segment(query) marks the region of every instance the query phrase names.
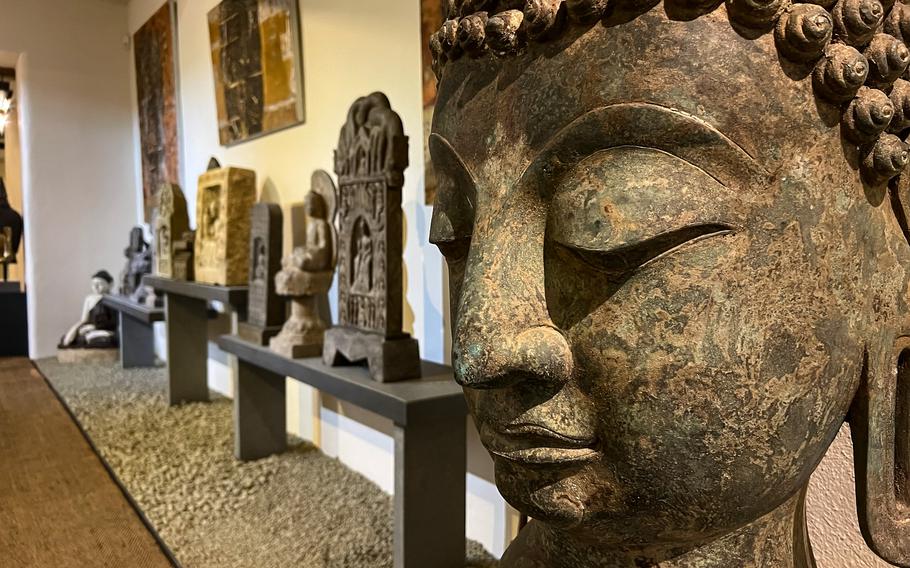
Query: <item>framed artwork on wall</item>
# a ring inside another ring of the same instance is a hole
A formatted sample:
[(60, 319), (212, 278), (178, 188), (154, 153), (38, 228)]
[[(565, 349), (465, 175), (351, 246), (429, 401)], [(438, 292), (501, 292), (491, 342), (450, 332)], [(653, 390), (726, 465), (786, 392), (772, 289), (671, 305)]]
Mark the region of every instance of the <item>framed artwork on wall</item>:
[(305, 119), (304, 106), (303, 73), (300, 42), (300, 21), (297, 0), (224, 0), (208, 13), (211, 52), (214, 71), (216, 102), (220, 144), (229, 146), (303, 123)]
[(429, 46), (431, 36), (442, 27), (445, 20), (445, 0), (419, 0), (421, 4), (422, 75), (423, 95), (423, 139), (425, 162), (425, 203), (432, 206), (435, 201), (437, 183), (428, 146), (428, 141), (432, 125), (433, 114), (437, 93), (437, 83), (435, 74), (432, 67), (432, 57)]
[(157, 191), (165, 184), (179, 184), (179, 154), (176, 45), (174, 3), (167, 2), (135, 33), (133, 39), (139, 118), (144, 214), (145, 222), (151, 222), (153, 210), (156, 205)]

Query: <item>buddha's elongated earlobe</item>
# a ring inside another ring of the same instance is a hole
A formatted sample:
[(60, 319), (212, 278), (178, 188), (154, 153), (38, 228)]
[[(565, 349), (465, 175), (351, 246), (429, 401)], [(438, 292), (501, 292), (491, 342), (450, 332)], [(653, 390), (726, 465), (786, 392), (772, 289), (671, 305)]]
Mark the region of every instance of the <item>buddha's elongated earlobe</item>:
[(867, 350), (862, 381), (849, 416), (854, 448), (857, 490), (857, 505), (861, 530), (869, 546), (883, 559), (897, 566), (910, 567), (910, 336), (900, 336), (890, 345), (884, 344), (872, 351)]

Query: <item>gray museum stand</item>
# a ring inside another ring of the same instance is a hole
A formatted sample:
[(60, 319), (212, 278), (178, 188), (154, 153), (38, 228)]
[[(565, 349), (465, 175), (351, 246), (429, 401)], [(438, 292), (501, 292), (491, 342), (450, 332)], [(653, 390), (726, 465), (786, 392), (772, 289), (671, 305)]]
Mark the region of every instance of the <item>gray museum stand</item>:
[(317, 358), (291, 359), (232, 335), (224, 335), (217, 341), (221, 349), (236, 356), (240, 362), (234, 396), (235, 454), (241, 460), (252, 460), (285, 451), (287, 446), (285, 377), (289, 377), (394, 421), (395, 461), (394, 532), (394, 568), (451, 568), (464, 566), (465, 538), (466, 406), (461, 388), (453, 380), (452, 370), (448, 367), (424, 361), (422, 367), (423, 379), (384, 384), (373, 380), (365, 367), (327, 367)]
[(236, 333), (238, 317), (242, 317), (246, 309), (248, 288), (244, 286), (229, 287), (174, 280), (157, 276), (144, 276), (144, 284), (165, 295), (165, 313), (167, 325), (167, 340), (168, 400), (170, 405), (210, 400), (207, 377), (209, 302), (214, 301), (222, 303), (226, 309), (231, 310), (232, 332)]
[(151, 307), (132, 301), (129, 297), (118, 295), (106, 295), (102, 300), (103, 304), (119, 313), (120, 359), (123, 368), (153, 367), (156, 363), (153, 324), (164, 320), (164, 309), (155, 307)]

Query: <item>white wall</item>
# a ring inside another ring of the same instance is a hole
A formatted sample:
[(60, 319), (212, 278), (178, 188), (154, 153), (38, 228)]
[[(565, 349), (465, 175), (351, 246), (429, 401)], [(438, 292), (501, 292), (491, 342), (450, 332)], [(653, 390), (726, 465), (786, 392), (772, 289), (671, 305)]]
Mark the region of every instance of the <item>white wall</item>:
[[(308, 0), (300, 2), (306, 106), (306, 124), (227, 149), (219, 145), (207, 21), (207, 14), (219, 0), (177, 1), (179, 82), (182, 113), (183, 184), (192, 217), (195, 209), (196, 180), (214, 155), (224, 164), (251, 168), (257, 172), (259, 187), (281, 203), (285, 213), (285, 250), (291, 246), (290, 207), (302, 203), (314, 169), (332, 170), (332, 155), (351, 102), (376, 90), (386, 93), (403, 120), (406, 132), (410, 137), (410, 163), (404, 187), (406, 329), (419, 339), (423, 358), (441, 361), (445, 358), (442, 284), (443, 264), (438, 252), (427, 241), (430, 209), (423, 205), (422, 103), (419, 1), (415, 0), (388, 2), (372, 0)], [(392, 492), (393, 450), (390, 422), (353, 406), (323, 399), (309, 388), (289, 380), (289, 430), (320, 445), (324, 451), (366, 475), (386, 491)], [(482, 474), (468, 476), (468, 534), (495, 552), (501, 552), (506, 542), (506, 508), (491, 482), (489, 459), (472, 434), (471, 471)], [(230, 395), (228, 361), (213, 345), (210, 349), (210, 386)], [(134, 32), (163, 4), (165, 0), (131, 0), (129, 7), (129, 31)], [(138, 124), (134, 113), (134, 144), (138, 149)]]
[(53, 355), (59, 337), (79, 317), (82, 301), (88, 290), (91, 273), (103, 267), (116, 276), (123, 264), (122, 250), (135, 217), (137, 190), (134, 183), (134, 148), (130, 130), (129, 53), (121, 43), (127, 28), (127, 7), (98, 0), (2, 0), (0, 7), (0, 50), (19, 54), (17, 72), (23, 203), (26, 230), (24, 239), (29, 258), (27, 269), (30, 354), (34, 357)]

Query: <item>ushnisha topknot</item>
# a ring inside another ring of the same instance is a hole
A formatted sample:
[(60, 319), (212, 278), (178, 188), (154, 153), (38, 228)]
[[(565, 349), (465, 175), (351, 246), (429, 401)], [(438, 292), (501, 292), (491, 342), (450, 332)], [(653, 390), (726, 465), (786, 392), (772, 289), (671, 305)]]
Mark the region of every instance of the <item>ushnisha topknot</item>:
[[(812, 70), (811, 81), (816, 96), (840, 108), (843, 138), (859, 148), (862, 157), (860, 169), (865, 181), (876, 185), (887, 183), (901, 173), (910, 161), (910, 146), (906, 143), (910, 119), (910, 6), (893, 0), (816, 0), (804, 3), (790, 0), (725, 0), (726, 12), (733, 28), (744, 37), (752, 38), (771, 33), (780, 56), (784, 59)], [(506, 57), (519, 53), (530, 44), (551, 41), (572, 26), (591, 25), (603, 19), (615, 5), (630, 13), (643, 13), (657, 5), (661, 0), (447, 0), (447, 22), (430, 40), (434, 69), (441, 80), (446, 64), (464, 57), (476, 58), (489, 54)], [(718, 0), (663, 0), (668, 17), (677, 20), (691, 20), (715, 10), (723, 3)]]

